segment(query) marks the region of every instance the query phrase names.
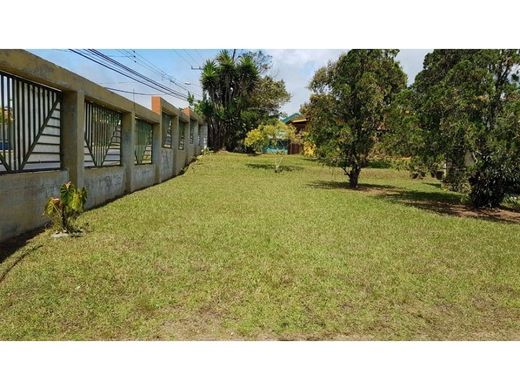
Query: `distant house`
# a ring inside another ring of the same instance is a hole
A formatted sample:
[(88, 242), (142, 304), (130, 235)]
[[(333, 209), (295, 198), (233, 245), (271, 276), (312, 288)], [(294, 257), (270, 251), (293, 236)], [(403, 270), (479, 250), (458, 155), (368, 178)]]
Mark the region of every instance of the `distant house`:
[(288, 140), (284, 139), (287, 135), (285, 131), (279, 130), (273, 142), (273, 137), (269, 136), (270, 140), (269, 145), (263, 148), (262, 152), (268, 154), (288, 154)]
[(12, 109), (4, 107), (2, 111), (0, 111), (0, 126), (2, 126), (3, 131), (0, 131), (0, 150), (11, 150), (10, 141), (10, 135), (9, 133), (13, 131), (9, 125), (9, 123), (13, 120)]
[[(296, 135), (301, 135), (305, 130), (308, 120), (304, 116), (299, 113), (294, 113), (282, 120), (284, 123), (293, 125), (296, 129)], [(303, 144), (299, 142), (290, 142), (288, 145), (288, 154), (299, 154), (303, 152)]]

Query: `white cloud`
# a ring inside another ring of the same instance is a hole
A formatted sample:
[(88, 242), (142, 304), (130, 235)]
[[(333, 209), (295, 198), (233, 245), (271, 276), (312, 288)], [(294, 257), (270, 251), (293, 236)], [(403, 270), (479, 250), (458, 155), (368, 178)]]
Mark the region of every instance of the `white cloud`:
[(336, 59), (344, 50), (331, 50), (313, 49), (309, 50), (295, 49), (278, 49), (274, 50), (266, 50), (266, 53), (272, 56), (273, 66), (271, 73), (277, 78), (285, 81), (287, 90), (291, 95), (291, 100), (281, 109), (289, 115), (295, 112), (299, 111), (301, 104), (308, 100), (309, 94), (307, 86), (316, 70), (328, 63), (328, 61)]
[[(292, 96), (290, 101), (281, 108), (289, 115), (295, 112), (299, 111), (301, 105), (308, 100), (310, 93), (307, 87), (316, 70), (325, 65), (330, 61), (336, 60), (342, 52), (348, 51), (346, 49), (279, 49), (274, 50), (266, 50), (266, 53), (272, 56), (273, 64), (272, 73), (276, 78), (285, 80), (287, 90)], [(408, 76), (409, 83), (413, 82), (415, 75), (422, 69), (422, 65), (425, 54), (431, 50), (417, 49), (419, 50), (402, 50), (397, 57)]]

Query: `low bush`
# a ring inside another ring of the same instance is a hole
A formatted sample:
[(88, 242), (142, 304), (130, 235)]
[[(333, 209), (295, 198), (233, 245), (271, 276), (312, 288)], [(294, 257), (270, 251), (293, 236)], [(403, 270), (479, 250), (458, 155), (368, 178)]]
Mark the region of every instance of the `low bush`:
[(84, 206), (87, 198), (87, 192), (85, 188), (79, 189), (69, 181), (61, 186), (60, 191), (60, 197), (50, 197), (47, 202), (44, 209), (44, 215), (48, 216), (51, 219), (53, 226), (57, 232), (72, 234), (81, 232), (81, 228), (76, 225), (75, 221), (84, 210)]

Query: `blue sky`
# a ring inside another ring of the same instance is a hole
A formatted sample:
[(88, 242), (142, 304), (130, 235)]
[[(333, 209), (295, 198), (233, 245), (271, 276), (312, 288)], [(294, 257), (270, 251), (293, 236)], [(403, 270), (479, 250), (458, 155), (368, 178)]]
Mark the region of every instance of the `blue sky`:
[[(200, 49), (176, 49), (172, 50), (160, 49), (127, 49), (121, 50), (109, 49), (101, 52), (153, 79), (169, 86), (185, 95), (190, 91), (197, 99), (202, 95), (199, 81), (200, 71), (191, 69), (201, 66), (205, 60), (212, 58), (218, 53), (217, 49), (206, 50)], [(288, 114), (298, 111), (301, 104), (309, 98), (309, 91), (306, 87), (317, 69), (338, 57), (340, 53), (347, 50), (327, 49), (272, 49), (262, 50), (272, 56), (272, 68), (270, 72), (275, 78), (284, 80), (288, 91), (292, 96), (291, 100), (282, 109)], [(39, 49), (30, 51), (35, 54), (104, 86), (128, 92), (116, 92), (147, 107), (151, 107), (150, 96), (138, 94), (143, 93), (158, 94), (154, 90), (116, 73), (65, 49)], [(422, 68), (422, 64), (425, 54), (431, 50), (419, 49), (408, 49), (400, 51), (398, 58), (411, 83), (416, 75)], [(182, 99), (164, 95), (164, 98), (179, 107), (185, 107), (188, 103)], [(166, 78), (160, 75), (161, 71), (170, 76)]]

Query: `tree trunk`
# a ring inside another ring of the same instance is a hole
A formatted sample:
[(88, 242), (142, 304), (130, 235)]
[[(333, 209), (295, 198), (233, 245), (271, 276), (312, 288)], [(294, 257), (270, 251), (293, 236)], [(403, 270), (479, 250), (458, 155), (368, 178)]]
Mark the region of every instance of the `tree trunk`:
[(349, 187), (353, 189), (358, 187), (359, 173), (360, 175), (361, 168), (357, 166), (353, 166), (349, 173), (348, 172), (349, 180)]

